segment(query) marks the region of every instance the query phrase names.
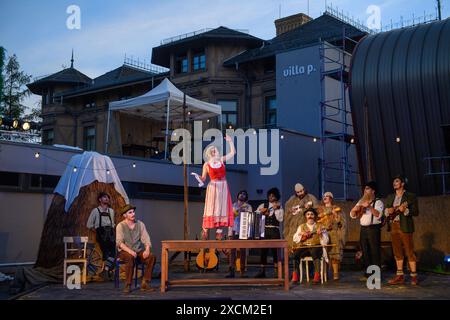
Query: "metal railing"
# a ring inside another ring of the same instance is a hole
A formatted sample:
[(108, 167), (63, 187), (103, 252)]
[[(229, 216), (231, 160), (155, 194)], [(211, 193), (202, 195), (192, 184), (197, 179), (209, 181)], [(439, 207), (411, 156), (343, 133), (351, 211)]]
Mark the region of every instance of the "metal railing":
[(14, 131), (0, 130), (0, 141), (22, 142), (25, 143), (41, 144), (42, 138), (40, 134), (36, 134), (17, 131)]
[[(177, 41), (188, 38), (204, 33), (205, 33), (215, 29), (213, 28), (206, 28), (199, 30), (183, 34), (179, 35), (169, 38), (161, 40), (161, 45), (163, 45)], [(243, 33), (249, 34), (249, 30), (245, 29), (234, 29), (232, 30), (237, 31)]]

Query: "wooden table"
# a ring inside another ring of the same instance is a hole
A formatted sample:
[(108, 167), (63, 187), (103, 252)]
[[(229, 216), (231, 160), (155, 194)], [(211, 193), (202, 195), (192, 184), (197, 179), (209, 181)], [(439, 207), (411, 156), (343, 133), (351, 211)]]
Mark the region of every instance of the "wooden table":
[[(284, 290), (289, 291), (289, 267), (288, 263), (289, 259), (288, 248), (288, 244), (286, 240), (197, 240), (166, 240), (162, 242), (161, 267), (161, 292), (165, 292), (169, 285), (175, 286), (209, 285), (213, 284), (224, 285), (247, 285), (251, 284), (258, 285), (262, 284), (267, 285), (284, 285)], [(195, 279), (175, 280), (169, 281), (168, 277), (169, 273), (169, 251), (192, 251), (206, 248), (217, 249), (227, 249), (254, 248), (258, 249), (267, 248), (276, 248), (278, 252), (278, 278), (260, 279), (245, 278), (209, 279)], [(283, 277), (281, 255), (281, 250), (284, 250), (284, 280)]]

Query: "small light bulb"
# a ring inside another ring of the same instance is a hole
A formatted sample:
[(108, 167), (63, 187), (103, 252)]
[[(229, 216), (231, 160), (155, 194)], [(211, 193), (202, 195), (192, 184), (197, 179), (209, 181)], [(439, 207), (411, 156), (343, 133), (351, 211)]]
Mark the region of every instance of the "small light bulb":
[(230, 125), (229, 128), (230, 129), (234, 128)]
[(22, 125), (22, 129), (25, 131), (29, 130), (30, 128), (30, 123), (28, 122), (24, 122)]
[(36, 152), (34, 156), (35, 156), (36, 159), (40, 157), (40, 153), (38, 152)]
[(211, 122), (210, 121), (210, 119), (207, 119), (207, 123)]
[(255, 136), (257, 134), (256, 130), (254, 130), (253, 133)]
[(400, 137), (397, 137), (396, 140), (397, 143), (400, 143)]
[(279, 138), (284, 139), (284, 135), (280, 135), (282, 136)]
[(156, 149), (155, 154), (159, 154), (159, 151), (157, 150)]
[(313, 142), (317, 142), (317, 138), (313, 138)]
[(353, 144), (355, 143), (355, 139), (353, 138), (351, 138), (350, 143)]
[(16, 118), (13, 122), (13, 128), (17, 128), (19, 124), (19, 122)]
[(73, 170), (73, 172), (77, 172), (77, 167), (74, 167)]
[(134, 168), (136, 168), (136, 163), (133, 163), (132, 166)]
[(109, 175), (110, 174), (110, 170), (108, 170), (105, 172)]

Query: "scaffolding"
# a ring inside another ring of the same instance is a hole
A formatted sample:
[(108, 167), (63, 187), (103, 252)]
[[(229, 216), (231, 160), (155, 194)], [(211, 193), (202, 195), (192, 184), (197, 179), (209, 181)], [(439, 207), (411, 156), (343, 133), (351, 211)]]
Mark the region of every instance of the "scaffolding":
[[(346, 50), (346, 42), (357, 43), (353, 39), (346, 37), (345, 30), (343, 26), (342, 46), (331, 44), (323, 41), (319, 47), (320, 53), (320, 77), (321, 85), (320, 120), (321, 143), (319, 165), (321, 194), (327, 191), (334, 190), (334, 199), (341, 200), (345, 200), (349, 199), (349, 189), (351, 185), (356, 186), (356, 179), (352, 181), (352, 176), (359, 175), (357, 171), (352, 170), (349, 160), (349, 149), (355, 142), (353, 127), (351, 117), (351, 110), (348, 97), (349, 87), (349, 67), (351, 59), (351, 55)], [(340, 151), (335, 151), (337, 146)]]

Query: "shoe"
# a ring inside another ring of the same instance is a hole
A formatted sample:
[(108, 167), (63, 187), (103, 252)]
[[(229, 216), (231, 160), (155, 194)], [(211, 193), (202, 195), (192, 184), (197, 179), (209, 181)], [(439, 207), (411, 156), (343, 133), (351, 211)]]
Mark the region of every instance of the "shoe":
[(295, 283), (296, 285), (299, 281), (299, 277), (297, 272), (295, 270), (292, 275), (291, 283), (293, 284)]
[(338, 281), (339, 279), (339, 273), (334, 273), (333, 275), (333, 279), (334, 281)]
[(123, 290), (123, 292), (128, 294), (129, 293), (131, 292), (131, 286), (130, 284), (126, 284)]
[(395, 277), (388, 281), (389, 286), (390, 285), (394, 285), (403, 284), (404, 282), (404, 275), (396, 275)]
[(314, 274), (314, 278), (312, 282), (313, 284), (317, 284), (321, 282), (320, 274), (319, 272), (315, 272)]
[(141, 289), (139, 290), (144, 291), (155, 291), (155, 288), (151, 287), (147, 282), (148, 281), (142, 281), (141, 285)]
[(416, 276), (411, 276), (411, 285), (415, 286), (418, 285), (418, 277)]
[(255, 278), (264, 278), (266, 277), (265, 272), (266, 271), (261, 271), (259, 272), (257, 273), (259, 274), (256, 274)]
[(230, 268), (229, 274), (225, 276), (227, 277), (225, 278), (235, 278), (235, 272), (234, 268)]

